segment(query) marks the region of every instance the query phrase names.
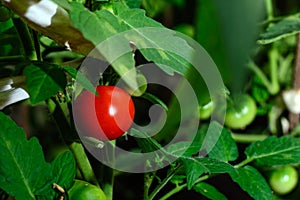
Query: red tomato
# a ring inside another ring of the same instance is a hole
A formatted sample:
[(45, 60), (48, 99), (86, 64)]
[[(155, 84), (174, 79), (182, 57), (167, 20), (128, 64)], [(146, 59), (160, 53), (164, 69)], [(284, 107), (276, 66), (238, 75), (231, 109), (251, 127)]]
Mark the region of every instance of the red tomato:
[(73, 113), (76, 126), (80, 131), (83, 135), (90, 136), (102, 140), (112, 140), (118, 138), (124, 134), (130, 127), (132, 125), (135, 111), (134, 104), (132, 100), (130, 95), (120, 88), (113, 86), (97, 86), (96, 91), (98, 92), (98, 96), (89, 91), (83, 91), (75, 100), (73, 106)]

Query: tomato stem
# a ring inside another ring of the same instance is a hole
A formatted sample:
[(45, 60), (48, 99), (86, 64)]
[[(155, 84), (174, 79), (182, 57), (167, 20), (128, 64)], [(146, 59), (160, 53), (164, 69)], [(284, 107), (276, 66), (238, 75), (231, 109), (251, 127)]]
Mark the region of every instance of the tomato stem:
[(6, 56), (0, 57), (0, 62), (23, 62), (27, 59), (22, 55), (16, 55), (14, 56)]
[(90, 183), (95, 185), (99, 186), (98, 182), (94, 173), (91, 165), (87, 157), (83, 147), (81, 143), (73, 142), (69, 147), (72, 152), (73, 153), (79, 169), (84, 179), (85, 180)]
[(269, 21), (273, 20), (273, 16), (274, 18), (273, 13), (273, 9), (272, 0), (265, 0), (265, 3), (267, 15), (267, 20)]
[(240, 168), (246, 165), (254, 160), (254, 158), (248, 158), (246, 159), (234, 166), (236, 168)]
[(232, 133), (231, 135), (233, 139), (237, 142), (242, 143), (250, 143), (266, 139), (268, 136), (269, 135), (257, 134), (246, 134)]
[(279, 85), (278, 76), (278, 64), (277, 66), (278, 50), (274, 47), (272, 47), (272, 49), (269, 54), (270, 64), (269, 63), (271, 80), (270, 82), (264, 73), (254, 62), (250, 62), (248, 66), (259, 78), (267, 89), (269, 93), (273, 95), (278, 93), (280, 89)]
[(181, 167), (182, 166), (179, 166), (173, 170), (163, 181), (159, 184), (149, 196), (149, 197), (145, 199), (149, 200), (152, 200), (159, 192), (172, 178), (177, 172)]
[(70, 119), (66, 116), (69, 114), (67, 105), (65, 104), (61, 104), (57, 102), (55, 98), (51, 98), (51, 99), (55, 104), (55, 109), (53, 112), (53, 116), (58, 127), (61, 136), (66, 144), (68, 144), (69, 148), (72, 152), (75, 158), (78, 167), (84, 179), (92, 184), (99, 186), (96, 177), (85, 152), (83, 147), (81, 143), (78, 143), (74, 142), (70, 144), (71, 136), (73, 132), (72, 131), (70, 127), (70, 121), (67, 120)]
[[(187, 187), (187, 183), (180, 185), (178, 185), (173, 189), (167, 193), (161, 198), (159, 199), (161, 200), (165, 200), (167, 199), (173, 195), (179, 192), (183, 189)], [(206, 176), (202, 176), (196, 180), (194, 184), (196, 184), (203, 181), (208, 179), (211, 176), (207, 175), (204, 175)]]
[(149, 194), (149, 190), (151, 186), (155, 176), (155, 170), (154, 172), (148, 173), (147, 172), (144, 176), (144, 199), (147, 199)]
[(13, 21), (15, 27), (18, 33), (20, 39), (22, 43), (24, 50), (24, 55), (30, 60), (37, 60), (37, 54), (34, 46), (34, 42), (30, 33), (28, 26), (22, 21), (18, 18), (14, 18)]

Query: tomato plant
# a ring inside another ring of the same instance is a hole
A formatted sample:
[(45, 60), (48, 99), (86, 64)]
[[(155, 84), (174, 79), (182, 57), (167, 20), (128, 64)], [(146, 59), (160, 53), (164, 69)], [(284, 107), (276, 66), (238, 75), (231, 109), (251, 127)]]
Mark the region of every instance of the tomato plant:
[(75, 99), (73, 112), (76, 117), (77, 115), (77, 126), (84, 134), (88, 136), (94, 137), (101, 140), (112, 140), (120, 137), (129, 129), (133, 122), (134, 116), (135, 111), (134, 104), (129, 94), (123, 90), (117, 87), (113, 86), (97, 86), (96, 89), (97, 94), (96, 95), (89, 91), (84, 91)]
[(275, 171), (272, 171), (269, 179), (269, 183), (271, 187), (274, 191), (275, 192), (280, 195), (285, 195), (291, 192), (297, 186), (298, 182), (298, 173), (297, 171), (294, 167), (290, 166), (285, 166), (274, 170)]
[(236, 199), (299, 199), (300, 190), (298, 181), (300, 162), (300, 108), (299, 104), (300, 76), (299, 3), (295, 0), (288, 1), (254, 0), (243, 1), (205, 0), (121, 0), (2, 0), (0, 7), (0, 199), (32, 200), (49, 199), (120, 199), (124, 200), (209, 199), (217, 200)]

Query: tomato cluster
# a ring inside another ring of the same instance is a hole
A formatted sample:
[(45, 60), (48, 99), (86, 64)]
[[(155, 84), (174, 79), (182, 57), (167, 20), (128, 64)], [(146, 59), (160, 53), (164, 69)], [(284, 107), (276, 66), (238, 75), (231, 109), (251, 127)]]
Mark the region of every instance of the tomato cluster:
[(225, 125), (230, 128), (233, 129), (242, 129), (249, 125), (255, 118), (257, 110), (256, 104), (252, 97), (247, 94), (242, 94), (235, 96), (232, 98), (228, 97), (227, 100), (227, 106), (226, 108), (222, 107), (224, 105), (218, 105), (219, 107), (217, 108), (217, 103), (211, 101), (204, 105), (199, 107), (200, 117), (201, 120), (206, 120), (210, 117), (214, 110), (218, 109), (216, 114), (220, 115), (218, 112), (223, 111), (226, 109), (225, 121)]

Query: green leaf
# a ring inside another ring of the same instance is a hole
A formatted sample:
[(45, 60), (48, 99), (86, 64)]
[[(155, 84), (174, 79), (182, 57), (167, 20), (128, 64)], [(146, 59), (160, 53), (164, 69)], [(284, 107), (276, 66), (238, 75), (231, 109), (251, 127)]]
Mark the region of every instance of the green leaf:
[[(211, 174), (230, 173), (234, 173), (235, 169), (233, 166), (225, 162), (214, 159), (203, 157), (191, 157), (191, 155), (199, 151), (199, 147), (196, 142), (195, 144), (190, 144), (186, 142), (179, 142), (175, 144), (169, 146), (168, 148), (164, 149), (157, 141), (150, 137), (145, 138), (136, 138), (137, 142), (144, 152), (150, 152), (155, 150), (160, 149), (160, 155), (156, 154), (160, 157), (163, 157), (166, 162), (170, 158), (175, 159), (179, 159), (183, 163), (185, 167), (185, 172), (187, 179), (188, 189), (191, 189), (197, 179), (203, 174)], [(148, 136), (143, 133), (135, 129), (131, 129), (131, 135), (138, 137), (143, 137)]]
[(147, 134), (140, 131), (136, 129), (132, 128), (130, 130), (131, 135), (135, 136), (138, 144), (144, 153), (145, 152), (151, 152), (160, 149), (162, 149), (162, 146), (155, 140), (147, 135)]
[(1, 128), (0, 131), (0, 186), (3, 190), (17, 199), (35, 199), (35, 195), (44, 195), (38, 191), (46, 187), (51, 190), (52, 175), (50, 164), (46, 163), (44, 158), (42, 149), (36, 138), (26, 140), (24, 131), (14, 123), (11, 119), (1, 112), (0, 113)]
[(248, 147), (246, 148), (245, 153), (247, 155), (247, 159), (255, 160), (255, 164), (259, 166), (277, 166), (281, 165), (300, 164), (300, 138), (295, 138), (291, 136), (284, 136), (279, 138), (274, 136), (271, 136), (264, 140), (253, 143)]
[[(99, 51), (97, 55), (99, 59), (109, 62), (115, 70), (121, 77), (126, 74), (127, 75), (123, 77), (125, 82), (132, 88), (137, 88), (136, 84), (135, 71), (135, 63), (131, 51), (128, 40), (120, 39), (112, 40), (106, 40), (120, 32), (125, 31), (127, 28), (123, 26), (118, 18), (110, 12), (106, 10), (101, 10), (93, 13), (84, 8), (82, 4), (72, 2), (72, 9), (70, 13), (70, 17), (75, 27), (79, 29), (87, 40), (91, 41), (97, 47)], [(107, 42), (102, 42), (105, 40)]]
[(126, 3), (129, 8), (139, 8), (141, 5), (141, 0), (125, 0)]
[(190, 190), (193, 186), (195, 182), (201, 175), (205, 173), (209, 173), (209, 170), (200, 162), (199, 162), (195, 159), (191, 160), (183, 160), (183, 163), (185, 167), (186, 172), (187, 184), (187, 188)]
[(178, 174), (174, 175), (171, 179), (170, 182), (174, 184), (179, 184), (184, 183), (184, 182), (186, 178), (186, 176), (184, 175), (176, 175)]
[(237, 146), (235, 142), (231, 136), (231, 132), (223, 127), (218, 123), (216, 122), (212, 122), (213, 128), (216, 132), (220, 132), (221, 129), (222, 131), (218, 141), (209, 153), (209, 157), (215, 159), (225, 162), (232, 161), (236, 160), (238, 157), (238, 150)]
[(167, 149), (167, 150), (170, 154), (179, 156), (183, 155), (186, 156), (191, 156), (198, 153), (201, 147), (197, 144), (189, 142), (183, 141), (170, 145)]
[[(73, 10), (69, 13), (75, 27), (77, 27), (82, 32), (84, 36), (94, 44), (97, 45), (100, 52), (100, 58), (104, 59), (109, 62), (121, 77), (125, 78), (125, 82), (131, 87), (136, 85), (135, 79), (134, 60), (131, 53), (129, 42), (133, 42), (147, 60), (158, 64), (159, 67), (169, 74), (177, 72), (183, 75), (186, 75), (189, 69), (189, 62), (186, 60), (192, 60), (194, 51), (185, 40), (177, 36), (175, 31), (172, 31), (165, 28), (159, 23), (145, 15), (145, 11), (141, 9), (124, 9), (124, 5), (122, 9), (116, 10), (115, 15), (105, 10), (102, 10), (95, 13), (92, 13), (85, 9), (84, 9), (82, 5), (73, 3)], [(118, 34), (117, 33), (132, 30), (127, 34), (114, 38)], [(130, 72), (133, 73), (125, 76), (122, 76)]]
[(10, 29), (13, 27), (13, 21), (10, 19), (4, 22), (0, 22), (0, 31), (1, 33)]
[(230, 173), (230, 175), (233, 181), (239, 184), (240, 187), (256, 200), (266, 200), (264, 199), (272, 200), (273, 198), (272, 192), (269, 186), (266, 181), (260, 173), (254, 168), (250, 166), (245, 166), (245, 167), (237, 169), (237, 173)]
[(35, 104), (45, 100), (53, 96), (59, 91), (63, 91), (66, 85), (66, 77), (63, 71), (59, 66), (47, 64), (39, 65), (38, 65), (31, 64), (26, 67), (24, 71), (24, 75), (26, 76), (26, 83), (29, 91), (30, 97), (32, 104)]
[(281, 39), (289, 36), (294, 35), (300, 32), (300, 20), (299, 15), (294, 15), (296, 16), (290, 16), (269, 27), (266, 31), (265, 33), (261, 34), (259, 39), (258, 42), (258, 43), (262, 44), (266, 44), (274, 42)]
[(154, 95), (150, 93), (145, 92), (142, 96), (139, 97), (146, 99), (152, 103), (155, 104), (159, 104), (164, 110), (168, 111), (168, 106), (160, 99)]
[(71, 8), (71, 7), (67, 0), (51, 0), (61, 7), (66, 10), (70, 10)]
[(66, 151), (58, 156), (51, 164), (52, 172), (55, 176), (55, 183), (59, 185), (64, 188), (69, 189), (73, 182), (75, 177), (76, 171), (76, 167), (75, 160), (73, 155), (70, 151)]
[(62, 68), (74, 79), (83, 87), (88, 90), (95, 94), (96, 94), (96, 91), (94, 86), (93, 85), (81, 71), (77, 71), (77, 70), (71, 67), (66, 66)]
[(203, 158), (183, 157), (179, 158), (183, 163), (185, 167), (187, 178), (187, 185), (188, 189), (192, 188), (195, 182), (203, 173), (211, 175), (212, 174), (230, 173), (234, 174), (235, 172), (235, 168), (229, 164), (224, 162), (213, 159), (203, 157)]
[(214, 200), (226, 200), (227, 198), (214, 187), (211, 185), (204, 182), (201, 182), (193, 186), (193, 190), (201, 194), (209, 199)]

